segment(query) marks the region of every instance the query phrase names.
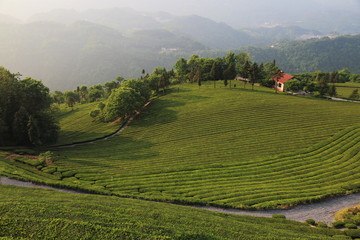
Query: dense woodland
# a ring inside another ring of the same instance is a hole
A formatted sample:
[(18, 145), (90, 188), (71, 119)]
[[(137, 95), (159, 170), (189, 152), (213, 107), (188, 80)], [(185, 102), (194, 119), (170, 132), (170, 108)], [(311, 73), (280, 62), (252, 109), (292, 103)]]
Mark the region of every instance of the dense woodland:
[(8, 144), (15, 145), (32, 145), (36, 146), (43, 145), (47, 145), (56, 142), (59, 128), (55, 121), (50, 108), (52, 103), (48, 88), (43, 85), (40, 81), (29, 78), (21, 80), (17, 74), (13, 74), (1, 67), (0, 70), (0, 145)]
[(291, 73), (299, 73), (320, 71), (329, 72), (340, 70), (346, 68), (350, 70), (351, 72), (359, 74), (360, 72), (360, 35), (353, 36), (345, 36), (334, 38), (313, 39), (305, 41), (290, 41), (279, 43), (267, 48), (254, 48), (254, 47), (243, 49), (243, 51), (248, 52), (253, 56), (256, 61), (261, 62), (271, 61), (272, 59), (276, 59), (278, 64), (285, 71)]

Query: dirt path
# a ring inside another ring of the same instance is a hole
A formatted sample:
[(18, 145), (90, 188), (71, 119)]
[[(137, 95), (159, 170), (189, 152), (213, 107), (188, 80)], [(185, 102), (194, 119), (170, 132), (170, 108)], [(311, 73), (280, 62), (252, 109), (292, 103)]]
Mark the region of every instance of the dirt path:
[(332, 97), (329, 99), (336, 101), (351, 102), (360, 103), (360, 101), (346, 99), (340, 98)]
[(86, 194), (88, 193), (79, 192), (77, 191), (64, 189), (51, 187), (52, 186), (33, 184), (35, 183), (21, 181), (7, 178), (8, 177), (0, 177), (0, 185), (6, 185), (17, 186), (21, 187), (34, 188), (49, 189), (61, 192), (71, 193), (76, 194)]
[(234, 209), (225, 209), (209, 207), (200, 207), (200, 208), (212, 211), (234, 214), (239, 215), (247, 215), (259, 217), (270, 217), (274, 214), (281, 214), (285, 215), (287, 219), (303, 222), (307, 219), (313, 219), (318, 222), (318, 221), (327, 223), (329, 226), (334, 220), (335, 213), (345, 208), (351, 207), (360, 203), (360, 193), (355, 193), (357, 194), (348, 195), (334, 198), (326, 200), (322, 202), (305, 205), (300, 205), (288, 210), (270, 210), (250, 211), (246, 211)]
[[(319, 221), (324, 222), (328, 224), (332, 223), (336, 212), (343, 209), (356, 205), (360, 203), (360, 193), (355, 193), (357, 194), (348, 195), (334, 198), (318, 203), (311, 204), (307, 205), (300, 205), (288, 210), (272, 210), (250, 211), (241, 210), (233, 209), (225, 209), (212, 207), (192, 206), (191, 207), (217, 212), (240, 215), (246, 215), (258, 217), (270, 217), (274, 214), (281, 214), (285, 215), (287, 219), (303, 222), (307, 219), (311, 218), (318, 222)], [(4, 177), (0, 177), (0, 184), (17, 186), (24, 187), (41, 188), (76, 194), (88, 194), (82, 192), (62, 189), (58, 188), (51, 187), (46, 185), (40, 185), (34, 184), (30, 182), (25, 182), (11, 179)]]

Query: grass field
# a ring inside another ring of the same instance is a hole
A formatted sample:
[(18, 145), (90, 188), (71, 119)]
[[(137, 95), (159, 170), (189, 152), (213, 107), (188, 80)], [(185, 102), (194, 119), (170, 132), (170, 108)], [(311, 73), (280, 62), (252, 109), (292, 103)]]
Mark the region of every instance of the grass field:
[(338, 96), (338, 97), (347, 98), (348, 98), (355, 89), (359, 89), (360, 92), (360, 83), (338, 83), (336, 84), (336, 88)]
[(261, 88), (254, 90), (221, 88), (213, 89), (211, 85), (204, 85), (199, 89), (197, 85), (180, 85), (179, 93), (175, 87), (171, 94), (159, 98), (135, 121), (122, 133), (106, 141), (65, 149), (53, 149), (58, 156), (55, 165), (43, 168), (32, 168), (20, 163), (7, 160), (0, 161), (0, 170), (4, 175), (59, 185), (64, 185), (117, 195), (165, 201), (244, 208), (266, 208), (285, 207), (297, 204), (321, 200), (325, 197), (359, 190), (360, 186), (360, 125), (360, 105), (355, 103), (339, 102), (278, 94), (274, 94), (272, 90)]
[(349, 239), (343, 232), (333, 229), (316, 229), (301, 223), (282, 219), (260, 218), (215, 213), (198, 209), (162, 203), (158, 203), (113, 197), (61, 193), (49, 190), (35, 189), (26, 189), (17, 187), (0, 185), (0, 239), (83, 239), (167, 239), (184, 240), (188, 239), (209, 240), (239, 239), (246, 240), (324, 240)]
[(65, 104), (60, 105), (60, 110), (57, 114), (57, 118), (59, 121), (61, 128), (60, 134), (57, 145), (67, 144), (71, 143), (84, 141), (101, 137), (110, 134), (114, 132), (119, 128), (120, 124), (113, 124), (103, 123), (98, 121), (94, 121), (89, 115), (92, 110), (97, 107), (97, 102), (91, 103), (76, 105), (72, 108), (64, 106)]

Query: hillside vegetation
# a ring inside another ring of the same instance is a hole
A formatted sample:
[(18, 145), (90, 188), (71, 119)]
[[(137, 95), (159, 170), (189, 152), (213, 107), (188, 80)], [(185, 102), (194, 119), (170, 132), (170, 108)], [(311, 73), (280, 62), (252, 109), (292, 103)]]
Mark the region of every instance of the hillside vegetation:
[(262, 48), (247, 48), (242, 51), (249, 52), (257, 62), (267, 62), (275, 59), (282, 70), (291, 73), (298, 73), (320, 71), (330, 72), (336, 70), (347, 68), (354, 73), (360, 73), (360, 46), (360, 35), (353, 36), (345, 36), (332, 39), (328, 38), (307, 40), (308, 41), (292, 41), (279, 44), (274, 47)]
[(132, 239), (176, 239), (181, 240), (190, 239), (223, 240), (227, 239), (260, 240), (271, 239), (282, 240), (301, 239), (315, 240), (348, 239), (342, 232), (332, 229), (315, 229), (305, 224), (283, 219), (273, 219), (238, 216), (211, 212), (203, 210), (161, 203), (157, 203), (112, 197), (60, 193), (49, 190), (25, 189), (17, 187), (0, 185), (0, 223), (1, 229), (0, 238), (11, 239)]
[(179, 93), (174, 87), (172, 93), (159, 98), (134, 122), (122, 133), (107, 140), (92, 144), (66, 149), (53, 149), (57, 157), (55, 164), (47, 167), (37, 166), (41, 171), (27, 167), (17, 161), (3, 160), (0, 167), (5, 175), (58, 185), (69, 186), (103, 193), (157, 200), (245, 208), (273, 208), (320, 200), (327, 196), (347, 193), (359, 189), (359, 142), (360, 135), (358, 123), (360, 119), (359, 105), (355, 103), (338, 102), (276, 94), (271, 90), (260, 88), (256, 90), (220, 88), (213, 89), (211, 84), (200, 87), (190, 84), (180, 85)]

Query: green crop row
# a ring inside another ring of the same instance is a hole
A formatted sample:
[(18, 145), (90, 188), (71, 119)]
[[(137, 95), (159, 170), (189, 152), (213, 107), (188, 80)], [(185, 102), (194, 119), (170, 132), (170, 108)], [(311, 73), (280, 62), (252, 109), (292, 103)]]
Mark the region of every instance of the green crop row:
[(0, 185), (0, 239), (117, 239), (207, 239), (216, 240), (225, 239), (266, 240), (270, 239), (279, 240), (316, 240), (349, 239), (344, 233), (338, 230), (326, 228), (322, 229), (315, 229), (306, 224), (279, 218), (258, 218), (247, 216), (239, 216), (212, 212), (188, 207), (159, 203), (112, 197), (62, 193), (50, 190), (30, 189)]

